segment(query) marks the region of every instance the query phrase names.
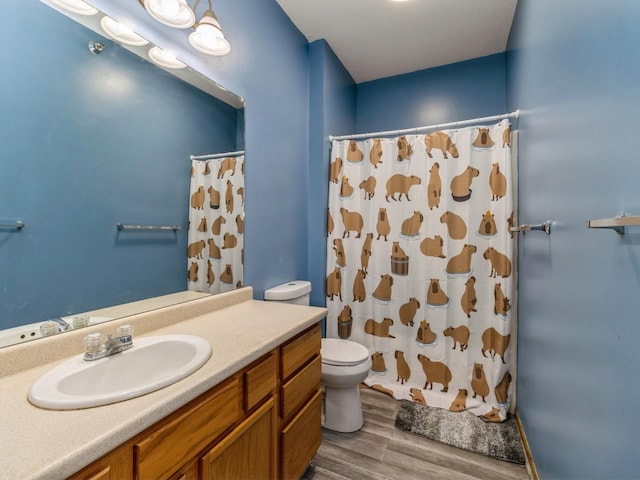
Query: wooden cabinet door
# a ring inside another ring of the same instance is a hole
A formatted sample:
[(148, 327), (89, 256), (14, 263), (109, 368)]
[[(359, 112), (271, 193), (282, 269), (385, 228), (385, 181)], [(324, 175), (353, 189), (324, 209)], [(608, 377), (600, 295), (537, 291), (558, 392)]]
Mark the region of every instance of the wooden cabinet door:
[(69, 480), (119, 480), (132, 478), (133, 472), (133, 450), (131, 446), (125, 444), (96, 461), (70, 477)]
[(237, 480), (254, 479), (276, 479), (277, 455), (276, 445), (277, 439), (276, 430), (277, 414), (274, 401), (272, 397), (268, 401), (207, 453), (201, 458), (201, 479), (216, 479)]

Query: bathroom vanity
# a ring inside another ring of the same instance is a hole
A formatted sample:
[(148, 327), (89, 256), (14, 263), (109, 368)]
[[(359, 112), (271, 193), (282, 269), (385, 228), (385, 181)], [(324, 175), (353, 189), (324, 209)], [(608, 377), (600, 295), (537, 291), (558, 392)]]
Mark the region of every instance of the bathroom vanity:
[[(136, 336), (181, 333), (201, 336), (211, 342), (213, 353), (208, 362), (196, 372), (177, 383), (138, 398), (100, 407), (68, 411), (44, 410), (31, 405), (27, 399), (28, 388), (44, 373), (64, 359), (81, 353), (85, 330), (38, 341), (30, 357), (27, 344), (0, 350), (0, 391), (3, 407), (3, 448), (0, 452), (0, 463), (7, 478), (138, 479), (262, 478), (299, 478), (319, 447), (321, 439), (321, 366), (320, 353), (321, 335), (319, 321), (327, 313), (324, 308), (310, 307), (252, 300), (251, 287), (232, 292), (174, 306), (102, 325), (100, 331), (115, 330), (120, 323), (132, 323)], [(50, 356), (59, 357), (54, 361), (34, 360)]]

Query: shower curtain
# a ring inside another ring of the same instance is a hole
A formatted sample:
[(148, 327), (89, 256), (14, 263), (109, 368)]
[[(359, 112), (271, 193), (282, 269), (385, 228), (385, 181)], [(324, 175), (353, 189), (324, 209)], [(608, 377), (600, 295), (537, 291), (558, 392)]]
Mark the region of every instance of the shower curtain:
[(188, 290), (209, 293), (219, 293), (241, 287), (243, 282), (244, 189), (244, 155), (202, 161), (192, 159), (190, 189), (187, 267)]
[(495, 423), (506, 419), (513, 390), (511, 371), (515, 365), (511, 336), (514, 290), (513, 234), (509, 231), (514, 222), (510, 124), (506, 119), (495, 125), (464, 128), (390, 138), (373, 138), (363, 141), (333, 141), (330, 171), (326, 290), (328, 311), (326, 335), (355, 341), (368, 347), (373, 364), (365, 384), (392, 396), (454, 411), (467, 410)]

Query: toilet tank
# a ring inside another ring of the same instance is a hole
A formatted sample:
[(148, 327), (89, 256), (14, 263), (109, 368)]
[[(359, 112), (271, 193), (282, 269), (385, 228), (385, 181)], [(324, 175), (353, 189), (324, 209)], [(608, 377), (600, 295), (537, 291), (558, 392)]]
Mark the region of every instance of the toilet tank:
[(268, 301), (276, 301), (293, 304), (304, 305), (309, 305), (310, 303), (311, 282), (302, 280), (296, 280), (279, 285), (266, 290), (264, 293), (264, 299)]

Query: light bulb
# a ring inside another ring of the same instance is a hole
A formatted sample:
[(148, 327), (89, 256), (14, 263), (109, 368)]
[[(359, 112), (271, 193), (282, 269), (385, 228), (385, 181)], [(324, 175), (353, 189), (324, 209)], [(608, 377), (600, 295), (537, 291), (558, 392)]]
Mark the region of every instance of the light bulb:
[(149, 43), (146, 39), (135, 33), (130, 27), (107, 16), (104, 16), (100, 22), (101, 27), (107, 35), (115, 40), (127, 45), (138, 46), (142, 46)]
[(144, 0), (144, 6), (148, 13), (155, 19), (161, 23), (176, 28), (187, 28), (192, 26), (195, 21), (195, 15), (193, 11), (186, 2), (185, 0)]

